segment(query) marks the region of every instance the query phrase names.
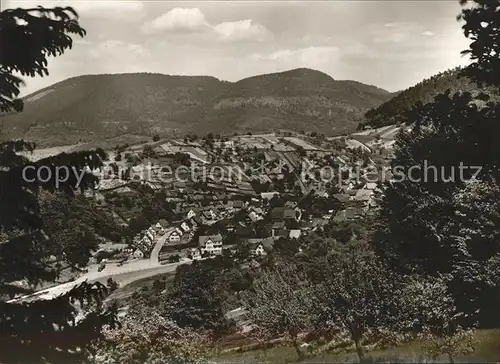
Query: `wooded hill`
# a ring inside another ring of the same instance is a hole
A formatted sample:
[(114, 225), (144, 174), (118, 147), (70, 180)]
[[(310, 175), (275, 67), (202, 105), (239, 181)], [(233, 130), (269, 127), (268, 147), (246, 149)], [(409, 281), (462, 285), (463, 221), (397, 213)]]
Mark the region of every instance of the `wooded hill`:
[(24, 98), (25, 107), (23, 112), (0, 116), (4, 131), (0, 135), (2, 139), (22, 138), (34, 141), (40, 146), (50, 146), (103, 140), (125, 134), (151, 135), (157, 133), (168, 135), (183, 135), (189, 132), (217, 132), (232, 133), (240, 131), (269, 131), (280, 128), (321, 132), (328, 135), (339, 134), (355, 130), (367, 110), (388, 100), (391, 94), (384, 90), (352, 81), (338, 81), (321, 72), (308, 69), (296, 69), (291, 71), (257, 76), (232, 83), (205, 76), (175, 76), (147, 73), (125, 74), (88, 75), (71, 78), (48, 87)]

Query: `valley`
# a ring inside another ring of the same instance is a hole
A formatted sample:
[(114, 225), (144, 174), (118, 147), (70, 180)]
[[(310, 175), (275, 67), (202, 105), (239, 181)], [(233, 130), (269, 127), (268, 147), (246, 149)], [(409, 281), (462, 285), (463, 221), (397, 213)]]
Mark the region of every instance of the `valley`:
[(0, 262), (0, 362), (7, 364), (105, 364), (312, 363), (316, 362), (415, 363), (496, 362), (500, 357), (500, 145), (495, 142), (500, 130), (499, 11), (498, 1), (469, 0), (454, 7), (447, 2), (199, 2), (177, 5), (170, 2), (102, 1), (26, 8), (19, 0), (13, 0), (0, 14)]

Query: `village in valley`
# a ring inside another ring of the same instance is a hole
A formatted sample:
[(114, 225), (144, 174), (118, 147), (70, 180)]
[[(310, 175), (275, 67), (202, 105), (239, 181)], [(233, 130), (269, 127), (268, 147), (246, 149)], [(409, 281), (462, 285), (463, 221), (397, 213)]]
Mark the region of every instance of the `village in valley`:
[(277, 241), (305, 241), (308, 234), (322, 229), (332, 222), (352, 221), (375, 213), (382, 191), (382, 181), (390, 178), (389, 165), (397, 127), (390, 127), (362, 131), (347, 137), (327, 138), (323, 135), (298, 133), (283, 131), (260, 135), (253, 134), (226, 136), (209, 134), (205, 136), (187, 135), (184, 139), (162, 140), (156, 135), (152, 141), (138, 145), (121, 145), (110, 151), (104, 170), (106, 174), (95, 191), (86, 195), (105, 206), (108, 194), (127, 196), (137, 184), (155, 191), (164, 191), (165, 199), (173, 210), (170, 218), (163, 218), (138, 234), (127, 244), (106, 245), (93, 259), (103, 270), (107, 262), (118, 262), (122, 265), (132, 261), (154, 258), (162, 264), (203, 259), (225, 254), (235, 254), (242, 249), (252, 257), (264, 256)]

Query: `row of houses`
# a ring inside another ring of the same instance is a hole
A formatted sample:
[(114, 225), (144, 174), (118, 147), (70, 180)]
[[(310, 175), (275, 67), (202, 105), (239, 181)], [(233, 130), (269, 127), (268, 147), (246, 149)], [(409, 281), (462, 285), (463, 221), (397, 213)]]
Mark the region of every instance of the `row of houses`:
[[(221, 234), (215, 234), (217, 235), (200, 236), (199, 238), (198, 247), (190, 250), (191, 259), (197, 260), (207, 256), (210, 257), (222, 255), (224, 247), (223, 244), (223, 238)], [(246, 243), (248, 246), (251, 254), (255, 256), (261, 256), (267, 254), (273, 247), (275, 238), (269, 237), (270, 238), (254, 239), (248, 239)]]
[(140, 234), (134, 239), (133, 245), (135, 249), (133, 253), (133, 257), (141, 259), (150, 255), (154, 247), (155, 243), (157, 237), (163, 235), (168, 225), (167, 221), (162, 220), (156, 224), (151, 226)]

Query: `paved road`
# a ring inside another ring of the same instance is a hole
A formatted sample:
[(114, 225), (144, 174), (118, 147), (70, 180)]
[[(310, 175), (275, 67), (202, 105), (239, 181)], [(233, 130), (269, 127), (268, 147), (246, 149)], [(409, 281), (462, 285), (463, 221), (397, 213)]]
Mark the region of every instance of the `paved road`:
[(119, 283), (122, 287), (135, 281), (139, 280), (160, 274), (172, 272), (180, 265), (185, 264), (190, 264), (192, 260), (184, 259), (179, 262), (162, 265), (151, 266), (149, 260), (143, 260), (130, 263), (119, 267), (115, 264), (107, 266), (103, 271), (99, 272), (96, 269), (88, 272), (74, 281), (48, 288), (30, 295), (8, 301), (8, 302), (41, 300), (52, 299), (67, 292), (77, 285), (85, 281), (90, 283), (98, 281), (105, 284), (110, 277)]
[(164, 234), (164, 235), (160, 236), (153, 249), (150, 256), (150, 263), (153, 265), (158, 265), (159, 263), (159, 254), (161, 249), (165, 243), (170, 234), (176, 229), (174, 228), (168, 228)]
[(90, 267), (88, 273), (84, 274), (74, 281), (65, 283), (42, 290), (33, 294), (9, 301), (9, 302), (22, 301), (28, 301), (38, 299), (52, 299), (68, 291), (78, 284), (85, 281), (106, 283), (107, 279), (111, 278), (116, 281), (122, 286), (124, 286), (135, 281), (156, 275), (175, 271), (178, 265), (191, 263), (190, 259), (183, 259), (179, 262), (162, 265), (159, 261), (159, 253), (167, 238), (175, 228), (169, 228), (164, 235), (159, 238), (154, 247), (151, 254), (150, 259), (145, 259), (133, 261), (120, 266), (116, 263), (107, 263), (105, 269), (99, 272), (97, 265)]

